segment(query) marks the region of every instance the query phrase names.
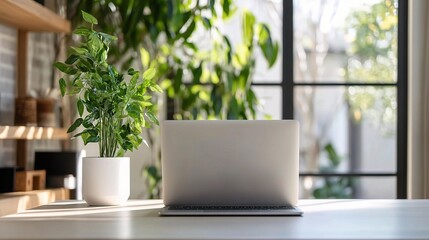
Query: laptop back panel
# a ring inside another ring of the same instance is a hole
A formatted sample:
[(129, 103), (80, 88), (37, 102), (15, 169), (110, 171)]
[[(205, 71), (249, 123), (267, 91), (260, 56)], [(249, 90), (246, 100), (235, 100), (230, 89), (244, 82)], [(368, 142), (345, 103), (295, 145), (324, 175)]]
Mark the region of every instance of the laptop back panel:
[(168, 206), (246, 206), (281, 205), (296, 206), (298, 198), (298, 181), (299, 129), (298, 122), (293, 120), (265, 121), (241, 121), (165, 121), (161, 123), (162, 149), (163, 191), (164, 204)]

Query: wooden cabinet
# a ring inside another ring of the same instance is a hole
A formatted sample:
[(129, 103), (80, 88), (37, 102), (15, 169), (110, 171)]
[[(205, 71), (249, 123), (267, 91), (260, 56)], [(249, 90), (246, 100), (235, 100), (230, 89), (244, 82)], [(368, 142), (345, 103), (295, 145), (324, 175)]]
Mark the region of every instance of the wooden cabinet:
[[(71, 26), (70, 22), (43, 6), (32, 0), (0, 0), (0, 23), (11, 26), (18, 29), (17, 60), (17, 72), (16, 97), (22, 97), (26, 96), (28, 91), (27, 66), (28, 38), (28, 32), (52, 32), (71, 33)], [(27, 140), (37, 140), (60, 139), (64, 140), (68, 138), (68, 134), (66, 133), (66, 129), (58, 128), (28, 127), (14, 126), (0, 126), (0, 139), (17, 139), (17, 166), (25, 168), (26, 164)]]

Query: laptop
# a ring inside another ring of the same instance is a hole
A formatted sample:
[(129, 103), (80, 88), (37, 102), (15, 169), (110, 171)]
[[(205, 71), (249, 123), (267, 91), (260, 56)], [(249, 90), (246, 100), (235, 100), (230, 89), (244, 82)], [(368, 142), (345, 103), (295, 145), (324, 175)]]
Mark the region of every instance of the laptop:
[(169, 120), (161, 122), (161, 146), (164, 208), (160, 212), (160, 216), (196, 215), (302, 215), (302, 211), (296, 207), (298, 200), (299, 142), (299, 123), (294, 120), (219, 120), (179, 121)]

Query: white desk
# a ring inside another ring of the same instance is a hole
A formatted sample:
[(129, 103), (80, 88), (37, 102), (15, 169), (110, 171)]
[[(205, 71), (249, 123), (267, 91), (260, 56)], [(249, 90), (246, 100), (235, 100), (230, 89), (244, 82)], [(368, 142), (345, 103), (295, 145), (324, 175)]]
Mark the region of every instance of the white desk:
[(20, 213), (0, 218), (0, 239), (420, 239), (429, 239), (429, 200), (301, 200), (299, 206), (304, 212), (303, 217), (159, 217), (157, 212), (163, 206), (160, 200), (134, 200), (121, 207), (88, 207), (83, 202), (73, 201), (58, 202)]

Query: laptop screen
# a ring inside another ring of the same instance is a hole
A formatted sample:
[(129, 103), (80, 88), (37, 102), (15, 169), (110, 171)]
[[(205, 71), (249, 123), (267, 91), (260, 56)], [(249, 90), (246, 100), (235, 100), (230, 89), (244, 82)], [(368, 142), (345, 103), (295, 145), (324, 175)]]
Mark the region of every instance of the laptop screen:
[(163, 197), (165, 205), (287, 205), (296, 206), (298, 198), (299, 144), (299, 125), (297, 121), (291, 120), (259, 120), (255, 121), (243, 120), (227, 121), (165, 121), (161, 123), (161, 138), (163, 182)]

